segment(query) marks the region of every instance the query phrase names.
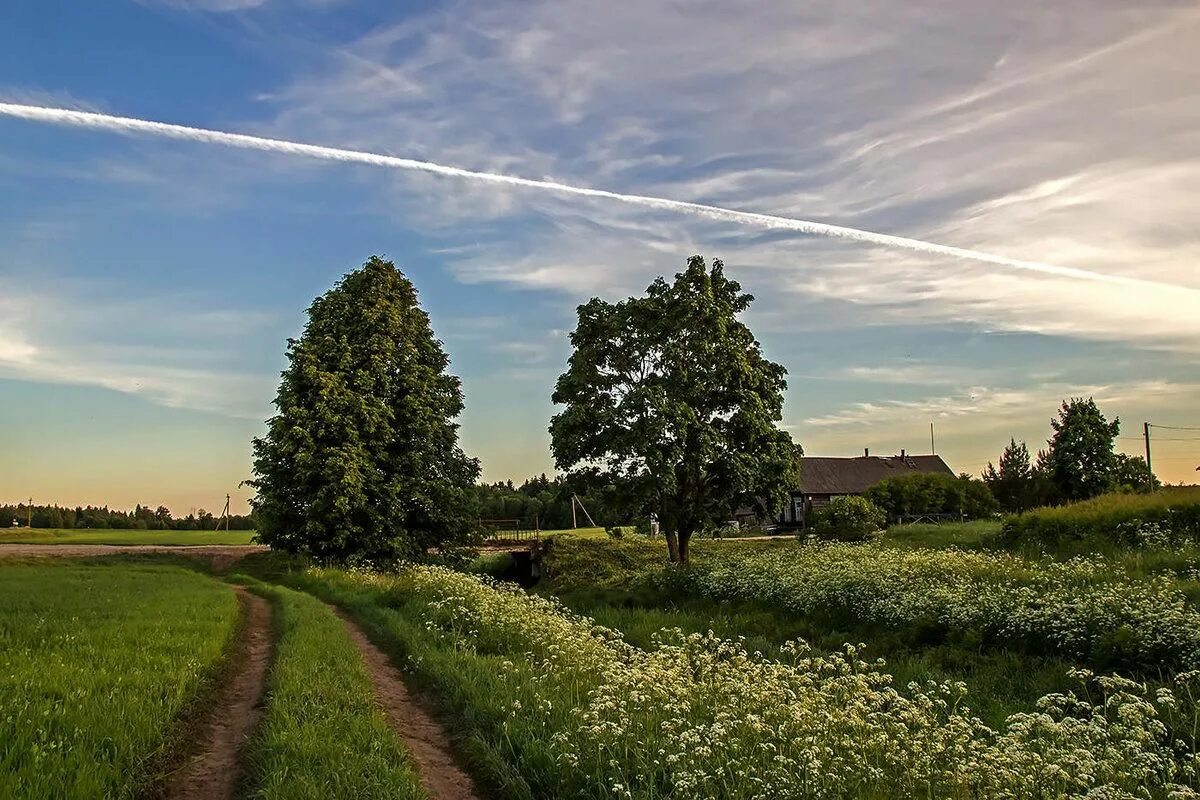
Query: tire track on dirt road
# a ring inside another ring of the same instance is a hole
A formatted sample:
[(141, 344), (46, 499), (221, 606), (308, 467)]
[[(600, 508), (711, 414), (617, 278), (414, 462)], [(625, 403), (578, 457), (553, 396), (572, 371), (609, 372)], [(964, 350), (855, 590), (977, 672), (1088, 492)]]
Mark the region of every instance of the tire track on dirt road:
[(393, 665), (386, 654), (370, 641), (366, 635), (350, 617), (340, 609), (334, 608), (364, 658), (378, 700), (389, 724), (405, 744), (421, 777), (422, 785), (433, 800), (480, 800), (482, 796), (478, 793), (472, 780), (458, 764), (453, 752), (450, 738), (443, 726), (412, 696), (400, 672)]
[(227, 676), (195, 729), (193, 742), (179, 767), (166, 777), (162, 795), (171, 800), (228, 800), (232, 798), (243, 771), (240, 757), (262, 714), (267, 671), (270, 662), (272, 645), (272, 608), (268, 601), (240, 587), (234, 586), (245, 615)]

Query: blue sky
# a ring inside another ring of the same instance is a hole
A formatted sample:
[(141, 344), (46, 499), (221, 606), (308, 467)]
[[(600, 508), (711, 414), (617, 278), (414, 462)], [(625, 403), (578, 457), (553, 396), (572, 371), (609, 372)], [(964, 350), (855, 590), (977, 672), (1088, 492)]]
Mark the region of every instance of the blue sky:
[[(1137, 9), (1120, 2), (909, 3), (691, 2), (394, 3), (321, 0), (153, 0), (95, 3), (19, 0), (0, 7), (0, 102), (72, 108), (437, 161), (444, 164), (835, 223), (1163, 284), (1149, 290), (1029, 273), (981, 263), (701, 219), (603, 201), (441, 177), (0, 118), (0, 423), (7, 445), (0, 473), (2, 499), (213, 507), (249, 473), (249, 441), (269, 413), (285, 337), (296, 334), (310, 299), (375, 252), (392, 258), (414, 279), (467, 392), (463, 445), (482, 459), (486, 478), (516, 478), (550, 469), (546, 431), (551, 386), (565, 359), (574, 306), (594, 294), (620, 298), (679, 268), (694, 251), (720, 258), (758, 299), (747, 320), (790, 377), (785, 424), (812, 455), (927, 449), (930, 420), (951, 466), (976, 473), (1013, 436), (1041, 444), (1059, 398), (1090, 393), (1136, 437), (1142, 421), (1200, 427), (1200, 233), (1194, 214), (1200, 186), (1200, 13), (1184, 2)], [(1194, 479), (1200, 442), (1163, 442), (1154, 461), (1170, 481)]]

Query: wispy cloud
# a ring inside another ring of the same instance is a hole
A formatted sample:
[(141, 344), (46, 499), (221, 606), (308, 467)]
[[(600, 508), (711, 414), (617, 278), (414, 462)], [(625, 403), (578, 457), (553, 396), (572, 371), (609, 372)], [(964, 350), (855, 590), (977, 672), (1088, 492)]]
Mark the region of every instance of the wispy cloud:
[[(230, 417), (260, 420), (269, 415), (274, 383), (273, 376), (213, 366), (229, 360), (216, 340), (213, 351), (146, 344), (131, 346), (105, 340), (104, 332), (137, 325), (139, 311), (119, 302), (91, 308), (79, 298), (13, 291), (10, 286), (0, 304), (0, 376), (41, 383), (87, 385), (144, 397), (147, 401), (170, 407), (210, 412)], [(154, 325), (161, 335), (168, 327), (179, 333), (207, 331), (209, 339), (224, 339), (241, 325), (254, 325), (253, 315), (241, 318), (230, 312), (167, 311), (160, 303), (146, 303), (140, 307), (154, 306), (163, 318)], [(86, 330), (84, 337), (63, 330), (65, 321), (69, 328)], [(212, 330), (224, 331), (225, 336), (213, 337)]]
[(0, 115), (40, 122), (104, 130), (128, 134), (142, 134), (334, 161), (408, 170), (520, 188), (541, 190), (633, 205), (651, 209), (694, 216), (716, 222), (754, 226), (769, 230), (820, 236), (885, 247), (916, 251), (924, 254), (983, 262), (1011, 269), (1070, 279), (1117, 285), (1136, 291), (1171, 291), (1187, 293), (1192, 304), (1200, 304), (1200, 291), (1185, 286), (1157, 283), (1114, 273), (1105, 273), (1033, 260), (1014, 259), (1003, 255), (834, 224), (654, 196), (613, 191), (499, 173), (470, 170), (443, 164), (363, 151), (310, 144), (63, 108), (0, 103)]
[(1070, 397), (1094, 397), (1098, 403), (1116, 405), (1183, 400), (1200, 394), (1200, 383), (1176, 383), (1165, 381), (1143, 381), (1133, 383), (1101, 385), (1083, 385), (1058, 383), (1019, 388), (977, 386), (966, 388), (948, 395), (932, 396), (914, 400), (896, 400), (854, 403), (839, 411), (803, 419), (803, 425), (815, 428), (830, 428), (847, 426), (895, 429), (897, 425), (911, 425), (913, 421), (935, 421), (974, 416), (989, 425), (1008, 423), (1016, 419), (1028, 419), (1035, 409), (1043, 409), (1047, 419), (1062, 399)]
[[(746, 283), (761, 296), (838, 298), (860, 309), (857, 319), (936, 325), (954, 322), (989, 330), (1026, 331), (1194, 351), (1200, 341), (1195, 297), (1200, 240), (1190, 222), (1200, 165), (1200, 76), (1187, 56), (1200, 28), (1200, 16), (1189, 6), (1132, 7), (1119, 2), (940, 6), (876, 3), (832, 13), (815, 3), (700, 3), (613, 7), (586, 0), (491, 8), (464, 4), (375, 31), (315, 61), (313, 73), (271, 98), (281, 109), (275, 132), (409, 152), (487, 170), (510, 171), (726, 206), (823, 219), (970, 247), (1187, 287), (1188, 293), (1141, 298), (1102, 288), (1079, 291), (1052, 277), (967, 269), (950, 259), (755, 231), (549, 197), (492, 205), (474, 190), (394, 195), (409, 213), (489, 242), (487, 260), (461, 256), (461, 277), (579, 293), (637, 288), (693, 250), (722, 254), (731, 265), (756, 270)], [(532, 220), (515, 240), (502, 218)]]
[(210, 12), (226, 12), (241, 11), (256, 8), (264, 5), (271, 0), (136, 0), (142, 4), (149, 6), (162, 6), (187, 10)]

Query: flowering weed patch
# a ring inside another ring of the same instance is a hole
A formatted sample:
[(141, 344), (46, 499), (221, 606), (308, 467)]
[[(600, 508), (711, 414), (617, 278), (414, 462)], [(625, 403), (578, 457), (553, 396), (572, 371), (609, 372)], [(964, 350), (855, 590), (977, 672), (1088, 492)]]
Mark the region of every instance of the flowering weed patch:
[(978, 638), (982, 643), (1021, 647), (1031, 651), (1054, 654), (1102, 668), (1190, 670), (1200, 665), (1200, 613), (1167, 577), (1131, 578), (1100, 558), (1079, 558), (1066, 562), (1032, 562), (1012, 555), (920, 550), (832, 544), (750, 553), (715, 561), (680, 578), (693, 592), (716, 599), (753, 600), (781, 607), (791, 613), (835, 614), (889, 626), (920, 624)]
[[(876, 628), (908, 631), (926, 643), (952, 639), (976, 647), (999, 647), (1066, 659), (1095, 669), (1153, 673), (1184, 671), (1200, 667), (1200, 610), (1183, 590), (1193, 588), (1179, 578), (1179, 572), (1096, 557), (1079, 557), (1063, 562), (1027, 559), (1013, 554), (898, 548), (875, 544), (820, 544), (776, 543), (751, 549), (735, 543), (706, 542), (695, 548), (695, 565), (685, 572), (666, 567), (657, 543), (556, 542), (548, 557), (549, 589), (567, 593), (591, 587), (656, 588), (659, 594), (743, 603), (777, 610), (791, 619), (806, 616), (832, 630)], [(615, 551), (607, 571), (603, 565), (610, 550)]]
[(293, 576), (287, 580), (349, 606), (407, 656), (407, 666), (457, 711), (506, 796), (663, 798), (936, 797), (1193, 797), (1197, 778), (1194, 745), (1178, 738), (1195, 723), (1191, 690), (1198, 678), (1193, 672), (1179, 675), (1178, 688), (1152, 692), (1132, 681), (1077, 673), (1081, 690), (1044, 697), (1035, 709), (1013, 716), (999, 729), (990, 728), (972, 714), (965, 686), (948, 682), (898, 687), (875, 664), (865, 663), (854, 645), (832, 655), (814, 656), (801, 641), (788, 643), (773, 658), (749, 653), (739, 641), (667, 630), (648, 648), (634, 648), (615, 633), (562, 609), (557, 603), (479, 578), (432, 567), (412, 567), (393, 577), (322, 569)]

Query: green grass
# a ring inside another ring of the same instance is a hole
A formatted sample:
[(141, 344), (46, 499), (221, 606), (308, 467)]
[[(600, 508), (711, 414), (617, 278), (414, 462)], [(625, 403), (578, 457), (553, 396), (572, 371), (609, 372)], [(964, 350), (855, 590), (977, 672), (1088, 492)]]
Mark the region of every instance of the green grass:
[[(552, 786), (556, 767), (542, 752), (535, 770), (551, 783), (541, 784), (513, 765), (522, 761), (521, 746), (506, 735), (506, 725), (510, 720), (511, 704), (521, 691), (505, 667), (506, 657), (449, 648), (421, 624), (410, 599), (392, 594), (384, 584), (367, 585), (352, 573), (335, 570), (297, 570), (277, 573), (274, 579), (346, 609), (411, 677), (457, 725), (455, 732), (462, 735), (459, 750), (480, 785), (488, 786), (490, 797), (530, 800), (556, 795), (544, 790)], [(507, 662), (520, 672), (529, 669), (517, 659)]]
[(1148, 494), (1106, 494), (1085, 501), (1054, 507), (1045, 507), (1006, 518), (999, 538), (1006, 546), (1031, 550), (1042, 550), (1061, 556), (1084, 552), (1110, 552), (1116, 549), (1167, 544), (1193, 543), (1200, 540), (1200, 487), (1175, 487)]
[(266, 711), (248, 751), (250, 797), (266, 800), (346, 798), (426, 798), (406, 750), (376, 704), (372, 685), (360, 654), (338, 617), (323, 603), (306, 594), (255, 582), (251, 588), (269, 598), (275, 606), (278, 643), (270, 673)]
[(184, 546), (189, 545), (242, 545), (251, 543), (255, 531), (165, 531), (54, 529), (0, 529), (0, 544), (10, 543), (19, 544), (83, 544)]
[(0, 567), (0, 798), (121, 798), (142, 795), (162, 759), (178, 744), (172, 739), (176, 724), (217, 675), (239, 619), (236, 597), (228, 587), (195, 572), (164, 566), (101, 566), (12, 564)]
[(938, 524), (918, 524), (895, 525), (887, 529), (879, 541), (887, 545), (906, 548), (929, 548), (936, 549), (952, 547), (968, 550), (988, 549), (995, 546), (995, 540), (1000, 532), (1001, 524), (1000, 520), (974, 520), (966, 522), (950, 522)]

